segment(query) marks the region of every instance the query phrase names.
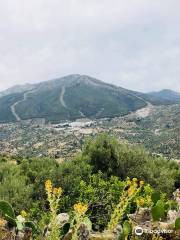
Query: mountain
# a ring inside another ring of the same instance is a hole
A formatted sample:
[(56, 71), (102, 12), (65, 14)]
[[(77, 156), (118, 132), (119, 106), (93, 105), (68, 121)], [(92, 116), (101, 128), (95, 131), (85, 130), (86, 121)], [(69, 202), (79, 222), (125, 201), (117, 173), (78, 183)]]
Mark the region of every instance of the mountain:
[(58, 122), (62, 120), (74, 120), (78, 118), (86, 117), (90, 118), (113, 117), (123, 115), (136, 110), (145, 106), (147, 102), (135, 95), (131, 91), (108, 84), (88, 76), (76, 74), (53, 80), (32, 85), (17, 87), (7, 91), (0, 98), (0, 122), (12, 122), (29, 119), (39, 118), (43, 118), (48, 122)]
[(167, 102), (169, 98), (171, 103), (179, 99), (177, 93), (177, 99), (175, 99), (174, 93), (152, 93), (146, 94), (134, 92), (126, 89), (109, 84), (85, 75), (73, 74), (75, 75), (70, 75), (60, 78), (32, 85), (28, 84), (11, 88), (1, 93), (0, 98), (0, 122), (3, 123), (32, 119), (44, 119), (48, 122), (57, 123), (63, 120), (74, 120), (80, 118), (97, 118), (122, 116), (146, 106), (148, 101), (157, 104), (164, 101)]
[(155, 92), (151, 92), (146, 94), (138, 94), (136, 95), (140, 96), (147, 101), (148, 101), (155, 105), (167, 105), (176, 104), (180, 103), (180, 93), (167, 89), (166, 89), (159, 91)]

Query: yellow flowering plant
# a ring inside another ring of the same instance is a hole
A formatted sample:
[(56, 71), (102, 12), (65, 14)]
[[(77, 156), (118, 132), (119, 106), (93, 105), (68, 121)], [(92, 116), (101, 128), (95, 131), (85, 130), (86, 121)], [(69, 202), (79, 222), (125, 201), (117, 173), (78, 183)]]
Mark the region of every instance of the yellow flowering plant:
[(3, 219), (1, 217), (0, 219), (0, 228), (5, 226), (7, 222)]
[(72, 237), (72, 240), (77, 240), (78, 238), (78, 231), (80, 227), (81, 223), (85, 222), (87, 218), (86, 219), (85, 215), (88, 209), (88, 205), (84, 203), (78, 202), (80, 203), (75, 204), (74, 207), (74, 211), (75, 219), (74, 217), (75, 222), (74, 229)]
[(115, 207), (114, 212), (112, 213), (110, 221), (108, 225), (108, 231), (113, 232), (116, 227), (118, 224), (122, 219), (129, 205), (135, 198), (141, 190), (144, 185), (144, 181), (138, 181), (137, 178), (133, 178), (131, 181), (129, 177), (128, 177), (122, 194), (120, 198), (119, 204)]
[(144, 191), (140, 194), (142, 195), (137, 196), (135, 200), (136, 204), (137, 204), (137, 208), (143, 207), (144, 209), (145, 207), (148, 208), (152, 207), (153, 204), (151, 196), (153, 192), (153, 191), (152, 187), (148, 184), (144, 186)]
[(47, 194), (48, 200), (50, 206), (50, 210), (53, 212), (56, 212), (58, 207), (59, 201), (62, 194), (62, 189), (61, 187), (57, 188), (53, 188), (51, 180), (47, 180), (45, 183), (45, 189)]
[(24, 218), (26, 218), (28, 215), (26, 211), (24, 210), (23, 209), (20, 213), (20, 215)]
[(57, 215), (60, 198), (62, 194), (62, 189), (61, 187), (57, 188), (54, 188), (52, 184), (51, 180), (47, 180), (45, 183), (45, 188), (47, 195), (47, 199), (49, 203), (50, 211), (50, 225), (51, 229), (50, 233), (47, 238), (49, 240), (59, 240), (59, 228), (57, 220)]
[(76, 214), (76, 215), (81, 216), (82, 216), (87, 212), (88, 206), (87, 204), (79, 203), (78, 203), (74, 205), (74, 210)]

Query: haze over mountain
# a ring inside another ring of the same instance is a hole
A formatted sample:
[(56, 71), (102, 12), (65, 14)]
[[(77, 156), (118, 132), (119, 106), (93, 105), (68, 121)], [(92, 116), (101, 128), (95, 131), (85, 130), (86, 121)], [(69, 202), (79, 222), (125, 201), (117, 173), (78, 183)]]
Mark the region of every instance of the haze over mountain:
[(180, 94), (169, 90), (165, 90), (158, 92), (148, 93), (150, 94), (139, 93), (109, 84), (85, 75), (73, 74), (60, 78), (36, 84), (28, 84), (20, 86), (15, 86), (0, 93), (0, 122), (14, 122), (24, 120), (41, 118), (46, 120), (46, 122), (58, 122), (62, 120), (74, 120), (80, 118), (97, 118), (122, 116), (146, 106), (148, 102), (155, 104), (172, 104), (180, 102)]

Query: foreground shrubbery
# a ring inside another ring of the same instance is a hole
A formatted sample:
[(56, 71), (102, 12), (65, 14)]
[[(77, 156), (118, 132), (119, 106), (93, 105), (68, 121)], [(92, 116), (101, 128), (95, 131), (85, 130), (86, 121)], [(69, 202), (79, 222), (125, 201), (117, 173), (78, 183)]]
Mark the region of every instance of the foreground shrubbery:
[[(41, 239), (48, 240), (67, 240), (110, 239), (119, 239), (124, 240), (137, 238), (134, 232), (137, 226), (144, 230), (147, 229), (152, 230), (156, 228), (157, 231), (165, 231), (162, 224), (166, 224), (166, 231), (169, 231), (168, 238), (163, 238), (161, 233), (156, 235), (143, 233), (143, 239), (167, 239), (178, 239), (180, 228), (180, 218), (178, 213), (180, 206), (179, 202), (175, 200), (167, 201), (164, 195), (155, 191), (148, 185), (144, 186), (144, 181), (138, 181), (135, 177), (131, 180), (127, 177), (122, 193), (119, 193), (119, 200), (117, 205), (115, 205), (111, 214), (108, 224), (102, 233), (95, 233), (92, 228), (92, 223), (87, 213), (90, 206), (90, 204), (80, 202), (75, 204), (72, 211), (69, 214), (67, 213), (58, 214), (59, 204), (63, 189), (60, 187), (53, 187), (51, 180), (47, 180), (45, 183), (45, 188), (47, 196), (47, 202), (49, 206), (49, 210), (46, 224), (42, 216), (43, 225), (26, 220), (28, 215), (24, 210), (16, 217), (13, 209), (10, 204), (4, 201), (0, 201), (0, 211), (3, 218), (0, 219), (0, 238), (7, 240), (19, 239), (20, 240), (29, 240), (32, 238), (37, 240)], [(133, 216), (137, 218), (132, 218), (133, 214), (128, 215), (130, 209), (133, 204), (136, 204), (136, 212)], [(141, 219), (137, 219), (138, 213), (140, 209), (144, 211), (144, 217), (142, 214)], [(172, 218), (168, 219), (168, 215), (173, 208), (173, 214), (177, 214)], [(180, 193), (178, 192), (178, 198), (180, 198)], [(154, 237), (150, 238), (149, 234)], [(145, 206), (147, 208), (141, 208)]]
[[(82, 153), (77, 155), (75, 159), (71, 161), (58, 164), (54, 159), (15, 159), (3, 157), (0, 160), (1, 167), (0, 168), (0, 198), (11, 203), (17, 215), (23, 209), (28, 212), (29, 218), (38, 223), (39, 228), (43, 228), (49, 221), (49, 206), (46, 199), (47, 193), (44, 189), (44, 182), (49, 178), (57, 186), (61, 186), (63, 191), (56, 207), (57, 213), (61, 212), (70, 213), (71, 217), (74, 212), (71, 207), (79, 202), (89, 206), (86, 213), (92, 224), (92, 230), (101, 232), (108, 228), (112, 223), (111, 218), (115, 209), (119, 206), (121, 197), (125, 187), (127, 177), (140, 179), (151, 185), (151, 187), (146, 186), (136, 200), (127, 205), (126, 214), (123, 218), (128, 214), (132, 214), (138, 207), (150, 207), (150, 193), (154, 188), (155, 191), (164, 192), (163, 197), (166, 202), (172, 197), (172, 194), (179, 186), (180, 171), (178, 163), (161, 158), (156, 158), (141, 148), (120, 144), (117, 140), (106, 135), (101, 135), (95, 139), (88, 140), (83, 148)], [(160, 201), (159, 205), (163, 206)], [(157, 207), (154, 205), (156, 211)]]

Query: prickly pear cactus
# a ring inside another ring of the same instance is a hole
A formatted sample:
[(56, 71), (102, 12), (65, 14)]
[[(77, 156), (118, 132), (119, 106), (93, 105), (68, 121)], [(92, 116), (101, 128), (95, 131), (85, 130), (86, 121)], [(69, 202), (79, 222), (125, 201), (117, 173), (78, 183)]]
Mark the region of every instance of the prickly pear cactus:
[(159, 221), (159, 220), (164, 218), (165, 216), (165, 205), (163, 201), (159, 200), (158, 201), (154, 207), (152, 207), (152, 217), (154, 221)]
[(12, 207), (8, 202), (4, 201), (0, 201), (0, 212), (5, 216), (9, 216), (9, 217), (14, 219), (15, 218), (15, 214), (13, 208)]

